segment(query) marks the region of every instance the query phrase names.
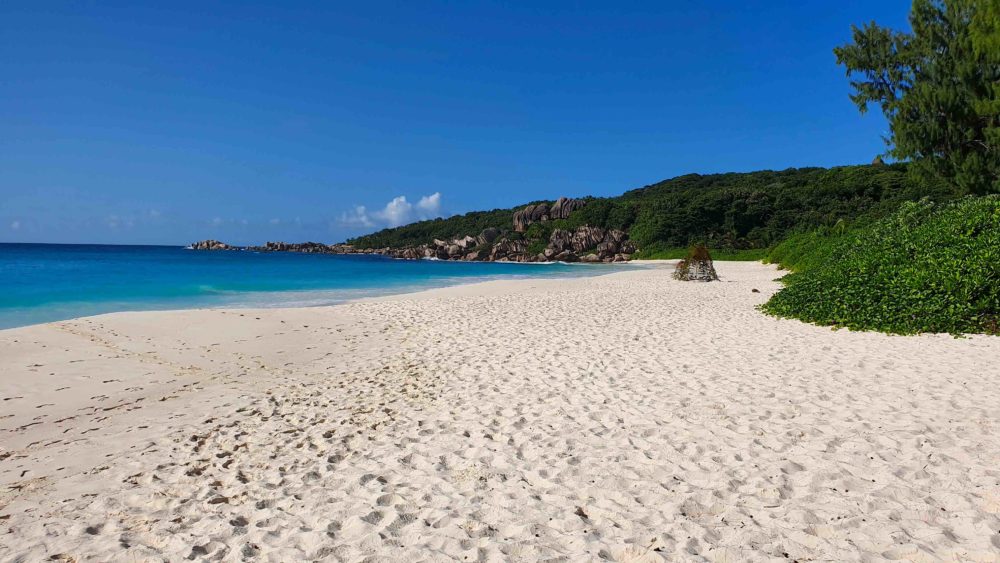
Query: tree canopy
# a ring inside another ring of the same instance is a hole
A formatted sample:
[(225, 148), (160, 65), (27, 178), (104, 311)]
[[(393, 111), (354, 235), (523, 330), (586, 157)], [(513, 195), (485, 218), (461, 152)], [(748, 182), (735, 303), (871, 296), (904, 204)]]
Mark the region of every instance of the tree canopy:
[[(533, 224), (523, 233), (509, 234), (531, 240), (547, 240), (554, 228), (573, 229), (584, 225), (625, 230), (641, 249), (652, 252), (701, 242), (715, 248), (740, 249), (765, 248), (782, 240), (790, 233), (867, 216), (881, 216), (893, 212), (903, 201), (914, 201), (926, 196), (941, 201), (952, 197), (952, 191), (942, 182), (920, 180), (907, 173), (908, 164), (893, 164), (795, 169), (705, 175), (691, 174), (667, 180), (608, 198), (587, 198), (587, 204), (570, 215), (568, 219)], [(348, 242), (360, 247), (403, 247), (429, 243), (434, 239), (451, 239), (468, 235), (475, 236), (488, 227), (511, 231), (514, 208), (470, 213), (454, 217), (419, 222), (358, 237)]]
[(894, 158), (914, 161), (914, 172), (947, 180), (963, 193), (982, 194), (1000, 191), (1000, 0), (914, 0), (910, 16), (911, 32), (901, 32), (881, 27), (873, 22), (853, 28), (853, 42), (834, 49), (838, 63), (845, 66), (854, 91), (850, 97), (864, 113), (871, 103), (878, 103), (889, 122), (888, 154)]

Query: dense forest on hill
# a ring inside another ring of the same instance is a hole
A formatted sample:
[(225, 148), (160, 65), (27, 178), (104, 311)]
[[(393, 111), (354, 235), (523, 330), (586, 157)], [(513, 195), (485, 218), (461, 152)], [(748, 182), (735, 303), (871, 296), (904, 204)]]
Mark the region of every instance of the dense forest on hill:
[[(708, 175), (690, 174), (670, 179), (609, 198), (586, 198), (587, 205), (571, 214), (568, 219), (532, 224), (523, 236), (529, 240), (546, 240), (554, 228), (572, 229), (584, 225), (625, 230), (644, 253), (702, 242), (714, 248), (734, 249), (765, 248), (783, 240), (790, 233), (867, 216), (878, 217), (892, 212), (904, 201), (914, 201), (926, 196), (939, 201), (951, 198), (953, 192), (942, 183), (917, 179), (908, 173), (906, 164), (876, 164), (830, 168), (808, 168)], [(423, 221), (362, 236), (348, 241), (357, 247), (404, 247), (478, 234), (487, 228), (512, 230), (512, 215), (519, 208), (473, 212), (448, 218)]]

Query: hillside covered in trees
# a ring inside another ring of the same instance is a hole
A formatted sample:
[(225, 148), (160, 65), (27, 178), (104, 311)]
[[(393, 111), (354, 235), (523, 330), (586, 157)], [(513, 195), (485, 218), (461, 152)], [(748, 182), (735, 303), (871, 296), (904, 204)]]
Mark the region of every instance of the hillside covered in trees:
[[(530, 242), (547, 240), (555, 229), (573, 230), (583, 225), (625, 231), (644, 254), (703, 242), (714, 248), (735, 249), (766, 248), (779, 242), (791, 233), (866, 217), (878, 217), (893, 212), (903, 201), (915, 201), (927, 196), (937, 201), (950, 199), (953, 193), (944, 184), (910, 175), (905, 164), (875, 164), (829, 168), (808, 168), (708, 175), (690, 174), (666, 180), (610, 198), (584, 198), (586, 205), (574, 211), (565, 219), (534, 223), (523, 233), (509, 233), (514, 237), (522, 237)], [(401, 248), (431, 243), (435, 239), (446, 240), (477, 235), (487, 228), (512, 231), (512, 216), (521, 207), (473, 212), (448, 218), (423, 221), (355, 238), (347, 242), (359, 248)]]

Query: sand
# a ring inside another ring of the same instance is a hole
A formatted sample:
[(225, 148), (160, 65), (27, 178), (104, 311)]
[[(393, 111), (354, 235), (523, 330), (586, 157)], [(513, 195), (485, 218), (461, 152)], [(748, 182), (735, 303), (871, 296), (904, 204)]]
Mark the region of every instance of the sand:
[(754, 308), (778, 289), (776, 269), (756, 263), (717, 263), (721, 283), (674, 282), (663, 265), (586, 279), (492, 282), (322, 308), (119, 313), (0, 332), (0, 561), (303, 561), (663, 561), (826, 560), (999, 561), (1000, 550), (1000, 337), (900, 336), (840, 331), (767, 317)]

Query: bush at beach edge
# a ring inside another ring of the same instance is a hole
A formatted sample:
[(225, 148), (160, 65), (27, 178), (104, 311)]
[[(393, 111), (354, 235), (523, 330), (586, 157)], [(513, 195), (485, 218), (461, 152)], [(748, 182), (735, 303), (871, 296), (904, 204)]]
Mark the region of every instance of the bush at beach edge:
[(793, 318), (817, 324), (899, 334), (932, 333), (998, 333), (1000, 321), (1000, 196), (988, 196), (935, 205), (926, 200), (904, 204), (896, 213), (871, 225), (844, 233), (808, 233), (789, 240), (771, 259), (793, 268), (793, 273), (783, 278), (786, 286), (761, 307), (764, 311), (778, 317)]

